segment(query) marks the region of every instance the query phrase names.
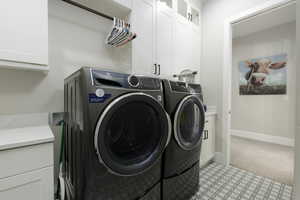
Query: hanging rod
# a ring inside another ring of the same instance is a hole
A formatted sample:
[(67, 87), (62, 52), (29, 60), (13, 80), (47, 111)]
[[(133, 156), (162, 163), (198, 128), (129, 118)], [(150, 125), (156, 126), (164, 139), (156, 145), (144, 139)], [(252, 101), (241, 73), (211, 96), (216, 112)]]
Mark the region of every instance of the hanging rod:
[(80, 8), (90, 12), (97, 15), (113, 21), (114, 19), (114, 18), (103, 13), (97, 11), (81, 4), (73, 1), (71, 0), (61, 0), (72, 5)]

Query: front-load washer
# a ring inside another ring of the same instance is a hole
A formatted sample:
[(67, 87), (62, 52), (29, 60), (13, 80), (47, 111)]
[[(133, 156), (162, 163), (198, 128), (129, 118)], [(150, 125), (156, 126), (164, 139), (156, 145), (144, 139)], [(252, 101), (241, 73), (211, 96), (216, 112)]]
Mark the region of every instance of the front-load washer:
[(83, 68), (66, 78), (64, 84), (66, 123), (63, 171), (69, 200), (159, 200), (161, 195), (161, 164), (163, 152), (170, 138), (171, 130), (171, 122), (163, 106), (163, 94), (161, 81), (155, 78), (102, 71), (92, 68)]
[(173, 127), (172, 135), (169, 144), (166, 149), (163, 158), (163, 166), (162, 195), (164, 200), (185, 200), (192, 196), (199, 188), (199, 165), (202, 136), (205, 122), (205, 110), (202, 102), (203, 100), (201, 85), (197, 84), (188, 84), (183, 82), (179, 82), (167, 80), (163, 80), (165, 103), (165, 109), (170, 115)]

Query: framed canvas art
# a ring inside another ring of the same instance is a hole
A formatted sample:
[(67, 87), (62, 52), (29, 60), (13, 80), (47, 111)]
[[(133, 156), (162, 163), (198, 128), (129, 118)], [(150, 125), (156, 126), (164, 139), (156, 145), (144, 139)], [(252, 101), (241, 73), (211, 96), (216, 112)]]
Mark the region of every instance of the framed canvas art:
[(252, 59), (239, 62), (239, 77), (240, 75), (239, 87), (240, 95), (285, 95), (287, 92), (287, 54), (281, 54), (279, 55), (275, 55), (267, 57), (259, 58)]

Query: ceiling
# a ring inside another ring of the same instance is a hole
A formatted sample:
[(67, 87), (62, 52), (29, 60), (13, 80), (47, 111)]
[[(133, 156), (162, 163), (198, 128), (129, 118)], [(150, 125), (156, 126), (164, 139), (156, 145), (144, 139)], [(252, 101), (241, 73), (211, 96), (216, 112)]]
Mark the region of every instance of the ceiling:
[(233, 26), (233, 38), (236, 38), (245, 36), (268, 29), (287, 23), (292, 22), (296, 20), (296, 7), (295, 3), (294, 3), (278, 8), (277, 8), (262, 14), (260, 14), (256, 16), (235, 24)]

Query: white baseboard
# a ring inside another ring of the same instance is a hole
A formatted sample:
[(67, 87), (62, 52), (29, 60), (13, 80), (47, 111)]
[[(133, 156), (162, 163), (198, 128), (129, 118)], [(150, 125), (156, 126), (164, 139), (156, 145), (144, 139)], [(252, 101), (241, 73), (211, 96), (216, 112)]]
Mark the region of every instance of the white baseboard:
[(231, 133), (232, 137), (233, 136), (250, 139), (253, 140), (264, 142), (276, 144), (287, 146), (294, 147), (294, 143), (295, 143), (294, 139), (287, 138), (285, 137), (273, 136), (261, 133), (252, 132), (248, 131), (238, 130), (233, 130), (232, 128)]
[(298, 126), (297, 129), (296, 139), (295, 152), (295, 170), (296, 168), (294, 175), (294, 188), (293, 193), (294, 191), (294, 198), (292, 199), (296, 200), (300, 199), (300, 171), (298, 170), (300, 167), (300, 159), (299, 155), (300, 153), (300, 137), (299, 132), (300, 134), (300, 126)]
[(215, 152), (214, 159), (215, 162), (222, 164), (226, 164), (225, 161), (225, 159), (222, 152)]

